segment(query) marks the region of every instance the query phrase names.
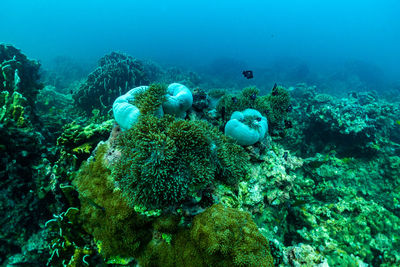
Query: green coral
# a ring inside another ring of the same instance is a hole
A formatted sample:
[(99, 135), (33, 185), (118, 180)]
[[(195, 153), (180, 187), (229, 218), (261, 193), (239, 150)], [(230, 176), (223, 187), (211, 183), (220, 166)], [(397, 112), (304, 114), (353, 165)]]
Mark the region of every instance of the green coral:
[(123, 192), (111, 174), (112, 165), (108, 164), (106, 157), (111, 145), (107, 142), (98, 145), (93, 156), (81, 167), (74, 180), (74, 184), (77, 188), (81, 202), (80, 215), (85, 231), (93, 235), (99, 245), (100, 253), (105, 257), (107, 262), (114, 259), (129, 259), (133, 257), (137, 258), (141, 266), (272, 266), (272, 258), (269, 252), (268, 242), (259, 232), (257, 227), (252, 220), (250, 214), (230, 208), (225, 208), (221, 205), (215, 205), (195, 217), (191, 228), (187, 228), (182, 222), (181, 217), (170, 213), (155, 218), (139, 215), (125, 198)]
[(77, 121), (73, 121), (72, 123), (66, 124), (63, 128), (62, 134), (58, 137), (57, 141), (57, 145), (62, 148), (64, 152), (74, 155), (77, 160), (78, 158), (78, 165), (82, 161), (88, 158), (98, 142), (104, 140), (108, 137), (113, 125), (113, 120), (109, 120), (100, 124), (92, 123), (85, 126), (77, 123)]
[(29, 105), (33, 105), (36, 99), (36, 97), (40, 89), (44, 86), (38, 82), (40, 65), (37, 61), (28, 59), (20, 50), (11, 45), (0, 44), (0, 91), (7, 91), (11, 94), (18, 92), (25, 96)]
[(283, 86), (275, 86), (270, 94), (266, 95), (260, 95), (260, 90), (255, 87), (250, 87), (244, 88), (239, 94), (225, 94), (218, 103), (217, 110), (222, 117), (223, 122), (226, 123), (234, 111), (241, 111), (249, 108), (257, 110), (264, 116), (267, 117), (269, 126), (269, 133), (272, 135), (279, 135), (285, 132), (285, 121), (287, 118), (291, 99), (288, 91)]
[(152, 114), (158, 109), (159, 109), (162, 104), (165, 100), (166, 91), (167, 87), (165, 84), (153, 84), (149, 86), (149, 87), (145, 92), (135, 95), (135, 100), (133, 104), (134, 105), (140, 110), (141, 114)]
[(49, 266), (79, 266), (94, 264), (99, 258), (94, 247), (89, 242), (88, 234), (82, 229), (82, 225), (79, 221), (79, 208), (70, 207), (68, 210), (57, 215), (55, 213), (52, 219), (45, 223), (45, 227), (48, 232), (47, 237), (50, 247), (50, 256), (46, 265)]
[(81, 167), (74, 180), (74, 184), (77, 188), (81, 202), (81, 216), (83, 220), (83, 225), (86, 231), (92, 234), (95, 239), (101, 242), (102, 254), (106, 257), (116, 256), (127, 257), (138, 255), (143, 246), (149, 242), (151, 238), (151, 233), (149, 228), (150, 224), (146, 217), (140, 216), (129, 206), (120, 189), (115, 187), (115, 183), (112, 178), (111, 172), (104, 163), (104, 156), (109, 147), (107, 143), (100, 143), (96, 151), (95, 157), (90, 160)]
[(267, 97), (267, 101), (268, 105), (266, 107), (266, 114), (270, 128), (270, 133), (278, 134), (283, 131), (285, 126), (284, 123), (287, 118), (291, 99), (288, 91), (284, 87), (280, 86), (276, 86), (272, 91)]
[(154, 239), (148, 245), (144, 253), (139, 259), (140, 264), (144, 266), (183, 266), (187, 267), (216, 266), (247, 266), (252, 267), (273, 266), (273, 261), (267, 240), (261, 234), (252, 219), (249, 213), (230, 208), (226, 208), (219, 204), (209, 208), (204, 212), (195, 217), (191, 228), (186, 230), (182, 230), (172, 237), (170, 241), (165, 241), (162, 236), (158, 239)]
[(213, 266), (226, 262), (227, 263), (220, 266), (273, 266), (273, 260), (270, 254), (268, 242), (259, 232), (257, 227), (253, 221), (250, 214), (246, 212), (240, 212), (236, 209), (226, 208), (221, 205), (214, 205), (203, 213), (199, 215), (194, 219), (191, 231), (191, 235), (194, 240), (201, 249), (208, 254), (216, 257), (208, 263)]
[(22, 128), (32, 126), (26, 118), (25, 110), (27, 106), (27, 99), (17, 92), (12, 93), (12, 95), (7, 91), (2, 91), (0, 94), (0, 123), (7, 125), (14, 125), (18, 128)]
[(121, 134), (119, 144), (122, 150), (122, 156), (114, 171), (114, 175), (121, 185), (122, 190), (132, 203), (145, 205), (150, 208), (158, 208), (177, 204), (198, 191), (204, 190), (213, 182), (215, 178), (232, 183), (246, 177), (246, 156), (243, 149), (232, 143), (205, 121), (193, 121), (177, 120), (170, 116), (160, 118), (150, 115), (141, 115), (137, 124), (131, 129)]
[(121, 159), (117, 163), (113, 170), (113, 174), (132, 206), (139, 205), (152, 209), (156, 209), (176, 205), (192, 196), (196, 196), (206, 189), (216, 179), (233, 185), (246, 177), (247, 156), (243, 149), (234, 143), (205, 121), (193, 121), (177, 119), (169, 115), (159, 118), (152, 115), (164, 98), (165, 92), (165, 85), (155, 84), (138, 96), (137, 105), (141, 114), (135, 126), (121, 134), (117, 140), (122, 153)]

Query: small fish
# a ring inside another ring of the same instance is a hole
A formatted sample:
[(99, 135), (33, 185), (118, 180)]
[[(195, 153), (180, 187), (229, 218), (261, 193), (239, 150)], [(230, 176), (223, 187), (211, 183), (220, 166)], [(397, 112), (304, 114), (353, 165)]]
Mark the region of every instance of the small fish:
[(245, 78), (250, 79), (251, 79), (255, 76), (253, 76), (253, 71), (249, 70), (246, 70), (241, 73), (243, 74)]
[(257, 97), (257, 95), (256, 94), (252, 94), (250, 97), (250, 99), (254, 101)]
[(291, 112), (293, 110), (293, 106), (291, 105), (289, 105), (286, 111), (289, 112)]
[(232, 99), (233, 103), (237, 103), (238, 101), (237, 97), (232, 97)]
[(400, 120), (398, 120), (397, 119), (396, 124), (400, 125)]
[(293, 125), (291, 121), (287, 120), (284, 121), (285, 125), (285, 128), (288, 129), (293, 127)]

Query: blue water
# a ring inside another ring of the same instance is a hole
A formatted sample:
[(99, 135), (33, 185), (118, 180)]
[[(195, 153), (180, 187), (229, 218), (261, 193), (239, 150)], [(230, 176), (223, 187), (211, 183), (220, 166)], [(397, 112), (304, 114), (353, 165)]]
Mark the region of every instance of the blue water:
[(162, 63), (173, 64), (191, 68), (205, 68), (217, 58), (231, 58), (244, 62), (250, 68), (267, 68), (279, 62), (284, 65), (299, 64), (306, 64), (308, 68), (322, 72), (331, 72), (354, 60), (363, 62), (380, 70), (388, 81), (396, 81), (400, 75), (400, 54), (399, 50), (400, 38), (400, 0), (333, 1), (308, 0), (250, 1), (205, 0), (201, 1), (157, 1), (153, 0), (139, 1), (116, 0), (112, 1), (97, 0), (79, 1), (21, 0), (5, 1), (1, 3), (0, 30), (0, 42), (11, 43), (22, 49), (29, 57), (39, 59), (45, 66), (58, 56), (67, 56), (83, 62), (94, 62), (103, 55), (115, 50), (124, 52), (138, 58), (150, 59)]

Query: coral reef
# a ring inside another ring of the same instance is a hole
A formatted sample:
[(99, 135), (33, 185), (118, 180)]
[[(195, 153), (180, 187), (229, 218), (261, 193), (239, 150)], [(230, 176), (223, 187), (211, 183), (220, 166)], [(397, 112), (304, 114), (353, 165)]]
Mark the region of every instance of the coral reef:
[(165, 116), (159, 119), (151, 115), (143, 115), (133, 128), (121, 134), (120, 143), (122, 154), (121, 161), (117, 164), (114, 174), (132, 203), (139, 203), (152, 208), (179, 204), (192, 194), (197, 194), (206, 189), (217, 178), (222, 181), (228, 181), (232, 184), (246, 177), (246, 157), (241, 149), (231, 141), (231, 143), (214, 129), (204, 122), (179, 120), (169, 116)]
[(89, 75), (87, 79), (73, 95), (75, 101), (77, 106), (88, 114), (91, 114), (92, 110), (96, 109), (100, 110), (101, 114), (107, 114), (116, 98), (131, 88), (142, 85), (149, 84), (149, 81), (143, 69), (143, 63), (125, 54), (117, 52), (112, 52), (112, 53), (103, 57), (99, 60), (98, 67), (91, 73)]
[[(28, 241), (39, 229), (39, 222), (49, 215), (48, 206), (49, 198), (47, 194), (49, 173), (45, 171), (49, 169), (50, 162), (47, 158), (48, 148), (46, 148), (44, 136), (38, 126), (40, 122), (33, 109), (37, 94), (41, 87), (38, 82), (39, 72), (39, 65), (36, 61), (30, 60), (17, 49), (12, 46), (0, 44), (0, 155), (0, 209), (2, 215), (0, 219), (0, 234), (2, 238), (0, 245), (0, 264), (2, 264), (14, 254), (19, 254), (25, 250), (26, 258), (33, 259), (32, 255), (41, 249), (39, 245), (35, 248), (29, 249), (25, 246)], [(20, 262), (21, 258), (17, 255), (13, 262)]]
[(39, 90), (44, 86), (38, 82), (39, 78), (39, 72), (40, 64), (36, 61), (28, 59), (20, 50), (11, 45), (0, 44), (0, 91), (8, 91), (11, 95), (15, 92), (18, 92), (26, 97), (28, 104), (33, 105)]
[(239, 212), (235, 209), (231, 208), (225, 208), (221, 205), (214, 205), (203, 213), (195, 217), (191, 231), (191, 235), (195, 243), (197, 243), (199, 248), (208, 254), (215, 256), (210, 262), (205, 262), (209, 266), (273, 266), (268, 244), (267, 240), (260, 234), (257, 227), (252, 221), (250, 214), (245, 212)]
[[(396, 92), (383, 98), (375, 92), (348, 92), (340, 97), (321, 92), (320, 88), (301, 84), (292, 87), (274, 86), (270, 94), (262, 95), (257, 87), (248, 87), (237, 93), (226, 93), (229, 89), (242, 87), (243, 83), (225, 82), (222, 89), (210, 90), (213, 79), (205, 81), (194, 73), (176, 68), (165, 68), (150, 62), (143, 63), (123, 54), (113, 53), (101, 59), (98, 67), (79, 88), (72, 97), (49, 85), (43, 88), (38, 81), (40, 65), (10, 45), (0, 45), (0, 212), (0, 265), (55, 266), (304, 266), (400, 266), (400, 103)], [(111, 118), (109, 111), (114, 99), (134, 86), (155, 81), (170, 82), (180, 81), (192, 88), (193, 101), (186, 102), (185, 112), (171, 112), (178, 116), (155, 114), (166, 100), (166, 85), (153, 84), (125, 102), (136, 107), (139, 112), (133, 127), (124, 131)], [(262, 116), (268, 118), (268, 135), (249, 146), (240, 146), (222, 132), (231, 115), (248, 108), (260, 111), (243, 122), (252, 123)]]
[(289, 93), (284, 87), (275, 85), (270, 94), (261, 96), (259, 94), (260, 92), (258, 88), (254, 87), (249, 87), (245, 88), (238, 94), (224, 94), (218, 102), (216, 109), (222, 120), (222, 124), (225, 124), (231, 116), (233, 112), (248, 109), (255, 109), (268, 119), (269, 129), (268, 128), (270, 135), (276, 136), (285, 135), (285, 131), (288, 127), (287, 118), (288, 114), (291, 110), (291, 101)]
[(151, 114), (158, 108), (164, 93), (160, 85), (152, 85), (146, 90), (140, 93), (137, 99), (137, 104), (140, 114), (134, 127), (122, 133), (119, 137), (118, 144), (122, 154), (121, 158), (114, 169), (113, 174), (131, 203), (141, 204), (151, 209), (177, 205), (192, 196), (202, 193), (216, 179), (233, 184), (246, 177), (246, 156), (243, 150), (225, 137), (205, 121), (193, 121), (177, 119), (168, 115), (158, 118)]
[(136, 87), (116, 99), (113, 104), (113, 111), (115, 120), (123, 130), (130, 129), (138, 120), (141, 113), (146, 114), (151, 113), (157, 116), (161, 116), (165, 113), (181, 118), (186, 118), (186, 111), (190, 109), (193, 101), (193, 96), (189, 89), (184, 85), (176, 83), (172, 83), (167, 87), (161, 84), (154, 84), (150, 86), (144, 86)]
[[(132, 207), (123, 193), (124, 189), (113, 179), (112, 170), (115, 166), (116, 161), (120, 160), (121, 155), (116, 151), (117, 145), (116, 137), (112, 136), (108, 141), (99, 143), (93, 155), (81, 168), (74, 180), (81, 202), (80, 215), (83, 221), (83, 226), (85, 230), (93, 235), (102, 254), (110, 262), (122, 257), (126, 259), (136, 258), (141, 266), (208, 266), (212, 263), (216, 266), (225, 266), (229, 264), (233, 266), (272, 266), (272, 259), (269, 253), (268, 241), (258, 232), (258, 228), (252, 221), (250, 214), (230, 208), (225, 208), (221, 205), (214, 206), (194, 217), (193, 226), (189, 228), (182, 223), (181, 215), (175, 215), (168, 213), (160, 217), (160, 213), (139, 211), (136, 206)], [(213, 252), (208, 249), (209, 245), (215, 246)], [(210, 216), (214, 218), (213, 222), (209, 220)]]
[(171, 241), (166, 241), (154, 239), (150, 242), (140, 259), (140, 263), (144, 266), (255, 266), (273, 266), (273, 260), (271, 256), (268, 241), (260, 234), (249, 213), (230, 208), (224, 208), (222, 205), (218, 204), (209, 208), (205, 211), (194, 218), (192, 227), (186, 230), (182, 230), (173, 236)]
[(93, 235), (101, 247), (101, 253), (106, 257), (114, 256), (129, 257), (136, 256), (143, 247), (151, 238), (151, 232), (148, 226), (149, 222), (145, 216), (141, 216), (134, 211), (124, 197), (120, 189), (115, 187), (115, 183), (112, 178), (110, 169), (107, 168), (107, 158), (105, 156), (110, 145), (109, 143), (100, 143), (96, 149), (95, 156), (91, 158), (83, 165), (74, 181), (78, 191), (81, 202), (81, 206), (80, 210), (85, 230)]
[(296, 149), (301, 151), (306, 155), (311, 155), (317, 152), (322, 152), (327, 153), (334, 150), (344, 156), (350, 156), (371, 155), (379, 152), (383, 146), (389, 142), (394, 132), (396, 117), (399, 113), (399, 107), (394, 104), (379, 100), (373, 93), (350, 93), (348, 98), (337, 99), (327, 95), (315, 93), (315, 88), (301, 85), (293, 89), (293, 94), (296, 105), (295, 105), (293, 114), (293, 121), (302, 122), (294, 125), (292, 132), (285, 141)]

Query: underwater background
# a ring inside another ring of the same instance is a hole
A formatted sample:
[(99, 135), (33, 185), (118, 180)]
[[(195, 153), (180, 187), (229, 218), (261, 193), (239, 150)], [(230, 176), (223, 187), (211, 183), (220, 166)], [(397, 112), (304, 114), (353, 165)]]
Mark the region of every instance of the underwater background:
[(16, 0), (2, 2), (0, 23), (0, 265), (8, 266), (400, 266), (400, 67), (400, 36), (399, 1), (300, 1), (296, 0), (270, 1), (123, 1), (76, 1)]

